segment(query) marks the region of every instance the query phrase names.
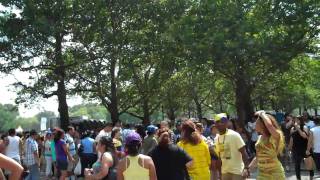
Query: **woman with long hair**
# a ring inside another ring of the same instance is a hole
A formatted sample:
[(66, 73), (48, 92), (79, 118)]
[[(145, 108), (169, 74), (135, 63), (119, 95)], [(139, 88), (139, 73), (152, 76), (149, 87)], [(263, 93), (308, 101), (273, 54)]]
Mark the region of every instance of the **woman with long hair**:
[(100, 158), (92, 165), (92, 169), (85, 169), (85, 179), (90, 180), (100, 179), (103, 180), (116, 180), (116, 170), (115, 168), (117, 164), (116, 150), (113, 141), (111, 137), (108, 137), (104, 136), (102, 137), (101, 137), (97, 145), (97, 149), (101, 154)]
[(65, 135), (64, 131), (60, 129), (56, 129), (55, 134), (54, 140), (56, 157), (57, 167), (58, 170), (60, 170), (61, 174), (59, 179), (61, 180), (65, 180), (66, 177), (68, 177), (67, 169), (68, 167), (68, 160), (74, 162), (74, 160), (70, 153), (69, 152), (67, 143), (64, 140), (64, 135)]
[(114, 145), (117, 151), (121, 152), (122, 150), (122, 146), (121, 133), (121, 129), (116, 127), (116, 128), (113, 129), (111, 133), (111, 137), (113, 140)]
[(196, 126), (191, 120), (187, 120), (182, 123), (182, 129), (181, 140), (178, 144), (179, 148), (180, 147), (187, 152), (189, 156), (193, 159), (193, 165), (188, 168), (188, 173), (192, 180), (209, 180), (210, 178), (210, 167), (211, 159), (209, 150), (208, 146), (204, 140), (202, 140), (201, 136), (198, 131), (197, 133)]
[(50, 131), (49, 130), (46, 134), (45, 139), (44, 149), (45, 148), (44, 154), (46, 163), (45, 162), (46, 166), (46, 176), (47, 178), (51, 178), (52, 174), (53, 176), (52, 169), (52, 163), (53, 165), (52, 159), (51, 146), (50, 148), (51, 144), (51, 142), (53, 135), (52, 137), (52, 132)]
[(284, 147), (284, 137), (275, 119), (272, 115), (267, 114), (263, 111), (259, 111), (255, 113), (255, 117), (257, 121), (256, 124), (256, 131), (261, 135), (258, 139), (256, 146), (256, 156), (249, 165), (249, 169), (252, 169), (257, 166), (258, 167), (258, 171), (257, 180), (285, 180), (285, 175), (284, 170), (281, 163), (278, 158), (278, 155), (283, 151)]
[(173, 144), (171, 138), (171, 134), (168, 128), (164, 128), (159, 130), (158, 134), (159, 140), (159, 144), (150, 152), (150, 156), (151, 156), (154, 162), (156, 168), (158, 180), (184, 180), (188, 178), (187, 167), (191, 167), (192, 165), (192, 159), (184, 150), (177, 146)]
[[(301, 180), (301, 163), (306, 156), (307, 145), (308, 145), (309, 130), (305, 124), (302, 118), (300, 118), (294, 117), (294, 124), (292, 128), (291, 129), (291, 135), (289, 143), (289, 149), (292, 153), (294, 161), (295, 167), (295, 171), (297, 180)], [(310, 169), (309, 174), (310, 174), (310, 178), (311, 180), (314, 175), (314, 171)]]
[(120, 161), (118, 166), (117, 169), (117, 180), (157, 180), (157, 177), (155, 167), (153, 161), (150, 157), (145, 155), (139, 154), (139, 148), (140, 150), (142, 140), (139, 134), (135, 132), (131, 132), (131, 133), (127, 135), (125, 142), (125, 148), (126, 152), (128, 155)]

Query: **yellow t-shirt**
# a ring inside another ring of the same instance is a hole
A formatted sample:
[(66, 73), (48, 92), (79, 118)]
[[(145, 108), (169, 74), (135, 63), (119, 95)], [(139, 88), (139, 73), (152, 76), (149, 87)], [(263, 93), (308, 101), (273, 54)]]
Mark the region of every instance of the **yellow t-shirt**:
[(210, 180), (210, 171), (209, 166), (210, 168), (211, 159), (209, 149), (207, 144), (202, 140), (199, 144), (195, 145), (193, 145), (189, 143), (185, 143), (182, 141), (179, 142), (178, 145), (180, 147), (185, 151), (186, 151), (188, 155), (192, 158), (193, 162), (193, 163), (192, 167), (188, 169), (188, 172), (192, 180)]
[(241, 175), (244, 168), (244, 165), (241, 152), (238, 150), (241, 148), (246, 145), (245, 144), (239, 133), (236, 132), (230, 129), (228, 129), (225, 134), (221, 135), (218, 134), (215, 139), (215, 150), (217, 154), (221, 159), (222, 163), (222, 167), (221, 168), (222, 174), (230, 173), (233, 174)]

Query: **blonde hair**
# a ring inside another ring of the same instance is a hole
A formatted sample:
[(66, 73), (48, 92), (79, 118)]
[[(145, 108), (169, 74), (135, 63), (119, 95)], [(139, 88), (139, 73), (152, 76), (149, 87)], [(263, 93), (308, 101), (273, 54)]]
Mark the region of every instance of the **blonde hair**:
[[(268, 114), (265, 115), (270, 119), (270, 120), (272, 124), (276, 129), (280, 136), (279, 137), (279, 141), (275, 142), (278, 144), (276, 144), (276, 148), (277, 154), (283, 155), (282, 154), (285, 146), (285, 142), (283, 132), (282, 133), (281, 129), (276, 120), (272, 115)], [(262, 121), (263, 126), (262, 127), (269, 137), (271, 136), (271, 134), (267, 128), (262, 118), (258, 118)]]

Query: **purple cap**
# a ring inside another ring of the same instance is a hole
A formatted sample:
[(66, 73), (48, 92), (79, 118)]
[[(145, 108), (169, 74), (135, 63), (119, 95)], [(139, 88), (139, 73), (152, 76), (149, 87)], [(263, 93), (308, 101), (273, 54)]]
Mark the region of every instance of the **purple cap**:
[(142, 140), (139, 134), (135, 132), (130, 132), (127, 136), (125, 142), (126, 145), (131, 145), (141, 143)]

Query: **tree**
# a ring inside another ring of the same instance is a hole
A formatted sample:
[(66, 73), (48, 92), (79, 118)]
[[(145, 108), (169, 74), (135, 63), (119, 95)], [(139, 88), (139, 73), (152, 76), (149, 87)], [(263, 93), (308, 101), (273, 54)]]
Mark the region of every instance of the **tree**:
[(10, 104), (0, 104), (0, 122), (1, 126), (0, 127), (0, 131), (7, 131), (9, 128), (13, 128), (17, 126), (14, 126), (13, 122), (18, 116), (19, 115), (18, 108), (17, 106)]
[(110, 120), (110, 115), (107, 111), (103, 106), (98, 106), (100, 105), (90, 103), (90, 104), (77, 105), (70, 108), (70, 116), (88, 116), (89, 119), (102, 120)]
[(68, 71), (74, 67), (76, 63), (67, 54), (67, 42), (70, 35), (71, 24), (73, 15), (73, 6), (72, 1), (68, 0), (48, 1), (43, 2), (37, 1), (20, 1), (6, 0), (2, 2), (5, 6), (11, 7), (15, 7), (22, 12), (18, 15), (11, 13), (9, 18), (1, 25), (5, 32), (3, 38), (5, 39), (7, 46), (5, 54), (2, 58), (6, 61), (2, 64), (1, 71), (8, 73), (17, 70), (30, 73), (30, 83), (18, 82), (14, 84), (19, 91), (17, 102), (21, 103), (33, 101), (39, 97), (48, 98), (56, 96), (59, 103), (58, 109), (62, 128), (66, 128), (69, 123), (69, 118), (67, 100), (67, 89), (66, 85), (69, 80)]
[(219, 73), (232, 83), (235, 94), (235, 102), (238, 118), (243, 122), (251, 119), (253, 111), (252, 94), (257, 85), (267, 79), (273, 77), (273, 74), (280, 74), (288, 70), (289, 62), (296, 57), (312, 50), (313, 42), (319, 33), (319, 17), (317, 14), (319, 7), (312, 1), (301, 1), (297, 2), (289, 1), (260, 1), (246, 0), (238, 1), (206, 0), (194, 4), (188, 13), (176, 26), (174, 32), (176, 40), (181, 42), (185, 52), (191, 60), (203, 63), (212, 66), (213, 70)]
[[(74, 38), (77, 45), (74, 49), (74, 57), (83, 61), (73, 76), (76, 78), (75, 89), (85, 96), (94, 97), (100, 100), (101, 104), (110, 112), (112, 121), (115, 122), (119, 121), (119, 116), (131, 109), (142, 107), (144, 112), (144, 117), (145, 123), (148, 123), (149, 116), (154, 108), (149, 108), (150, 104), (149, 99), (150, 94), (140, 94), (142, 87), (146, 93), (151, 92), (146, 85), (148, 81), (156, 79), (147, 76), (143, 81), (138, 80), (138, 73), (147, 72), (148, 68), (153, 71), (152, 65), (159, 64), (157, 61), (161, 60), (159, 53), (164, 53), (163, 50), (161, 33), (165, 30), (169, 21), (175, 17), (175, 13), (179, 13), (183, 12), (183, 6), (184, 2), (169, 1), (139, 1), (126, 0), (122, 1), (96, 1), (92, 4), (91, 1), (78, 1), (79, 5), (77, 11), (80, 15), (77, 19), (74, 34)], [(159, 88), (160, 84), (156, 84), (153, 88)]]
[[(320, 62), (310, 57), (306, 56), (302, 56), (297, 58), (290, 62), (290, 69), (281, 76), (277, 78), (277, 80), (273, 81), (272, 86), (267, 87), (257, 87), (255, 94), (255, 96), (263, 95), (265, 97), (265, 101), (269, 102), (269, 106), (273, 107), (275, 109), (282, 110), (289, 113), (296, 109), (300, 109), (301, 114), (302, 110), (315, 109), (320, 105), (319, 98), (319, 89), (316, 84), (319, 77), (318, 73), (320, 69)], [(271, 84), (270, 80), (268, 83)], [(317, 113), (317, 110), (314, 111)]]

